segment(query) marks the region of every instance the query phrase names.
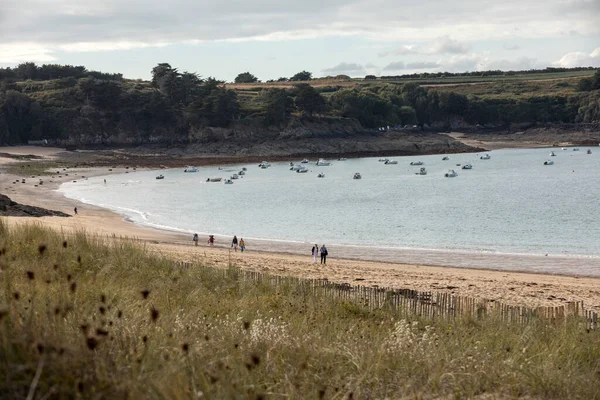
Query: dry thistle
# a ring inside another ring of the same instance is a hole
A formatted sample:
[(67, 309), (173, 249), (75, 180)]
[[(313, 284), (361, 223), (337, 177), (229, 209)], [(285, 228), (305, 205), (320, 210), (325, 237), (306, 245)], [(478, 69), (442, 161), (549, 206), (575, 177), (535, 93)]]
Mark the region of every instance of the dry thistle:
[(71, 282), (70, 289), (73, 294), (76, 291), (77, 285), (74, 281), (72, 284)]
[(106, 296), (103, 294), (101, 294), (100, 299), (101, 303), (103, 303), (103, 305), (106, 301)]
[(188, 343), (184, 343), (183, 345), (182, 343), (182, 350), (186, 353), (188, 353), (189, 349), (189, 345)]
[(248, 330), (250, 327), (250, 322), (246, 321), (245, 322), (244, 320), (243, 325), (244, 330)]
[(62, 244), (63, 248), (67, 248), (68, 245), (66, 239)]
[(13, 298), (18, 301), (20, 298), (20, 293), (18, 291), (14, 291), (16, 292), (13, 292)]
[(29, 280), (33, 280), (35, 279), (35, 275), (34, 272), (30, 271), (27, 271), (26, 273)]
[(96, 334), (99, 336), (108, 336), (109, 332), (103, 329), (99, 328), (96, 329)]
[(147, 289), (143, 290), (142, 289), (141, 293), (143, 297), (143, 299), (147, 299), (150, 293), (151, 292)]
[(42, 255), (43, 255), (47, 248), (46, 244), (41, 244), (38, 246), (38, 250), (41, 256)]
[(87, 346), (90, 350), (94, 350), (98, 345), (99, 343), (96, 338), (91, 337), (93, 338), (87, 338), (86, 342)]
[(106, 310), (103, 306), (100, 306), (99, 308), (99, 312), (103, 315), (105, 314)]
[(159, 316), (159, 312), (156, 308), (152, 307), (151, 312), (151, 318), (153, 322), (156, 322)]

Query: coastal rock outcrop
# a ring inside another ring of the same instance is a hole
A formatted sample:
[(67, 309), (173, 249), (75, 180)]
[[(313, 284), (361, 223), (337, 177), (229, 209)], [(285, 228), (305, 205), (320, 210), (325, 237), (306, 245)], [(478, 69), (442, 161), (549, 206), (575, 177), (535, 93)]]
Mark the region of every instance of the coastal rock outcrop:
[(31, 217), (54, 216), (66, 217), (70, 217), (70, 215), (59, 211), (49, 210), (39, 207), (25, 205), (19, 204), (13, 201), (8, 197), (4, 195), (0, 194), (0, 216), (8, 216)]

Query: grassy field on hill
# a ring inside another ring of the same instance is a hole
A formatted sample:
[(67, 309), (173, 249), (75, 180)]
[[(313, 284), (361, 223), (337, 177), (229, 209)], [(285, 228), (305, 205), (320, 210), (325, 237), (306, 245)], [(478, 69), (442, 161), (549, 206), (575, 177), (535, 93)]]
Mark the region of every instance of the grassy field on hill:
[(600, 388), (596, 384), (600, 370), (600, 331), (587, 331), (575, 319), (558, 323), (536, 320), (523, 327), (490, 319), (428, 320), (382, 308), (371, 311), (359, 305), (329, 298), (291, 281), (277, 285), (244, 280), (233, 265), (227, 272), (204, 265), (202, 258), (191, 268), (183, 268), (169, 259), (150, 254), (142, 244), (125, 240), (96, 238), (82, 233), (67, 238), (34, 224), (11, 229), (0, 219), (0, 264), (2, 277), (0, 304), (0, 398), (86, 398), (107, 399), (134, 398), (157, 399), (226, 398), (429, 398), (433, 397), (462, 398), (561, 398), (600, 399)]

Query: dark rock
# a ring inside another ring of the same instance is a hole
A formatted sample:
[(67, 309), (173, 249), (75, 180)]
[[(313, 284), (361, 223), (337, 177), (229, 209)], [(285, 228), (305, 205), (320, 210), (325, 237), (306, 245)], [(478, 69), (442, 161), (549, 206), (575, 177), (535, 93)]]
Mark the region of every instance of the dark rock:
[(11, 216), (34, 217), (51, 216), (70, 217), (70, 215), (59, 211), (48, 210), (43, 208), (38, 207), (19, 204), (13, 201), (8, 197), (4, 195), (0, 194), (0, 216)]

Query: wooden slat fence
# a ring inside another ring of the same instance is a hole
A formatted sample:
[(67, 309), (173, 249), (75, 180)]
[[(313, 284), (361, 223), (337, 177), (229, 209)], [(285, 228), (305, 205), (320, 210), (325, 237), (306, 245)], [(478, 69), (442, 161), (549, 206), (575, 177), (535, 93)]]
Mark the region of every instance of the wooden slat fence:
[(360, 305), (370, 310), (383, 309), (390, 309), (407, 314), (426, 317), (432, 319), (437, 318), (454, 319), (461, 316), (469, 316), (479, 319), (493, 316), (508, 323), (525, 324), (534, 319), (546, 319), (552, 321), (564, 320), (568, 317), (579, 317), (585, 324), (585, 329), (595, 329), (599, 327), (598, 312), (584, 308), (583, 301), (570, 302), (565, 305), (540, 307), (533, 308), (506, 304), (492, 300), (480, 299), (437, 292), (424, 292), (408, 289), (397, 289), (329, 282), (323, 279), (312, 279), (275, 275), (235, 268), (223, 269), (218, 269), (190, 263), (180, 263), (183, 267), (206, 268), (222, 273), (224, 278), (235, 276), (242, 281), (250, 283), (263, 282), (277, 286), (290, 286), (328, 297)]

